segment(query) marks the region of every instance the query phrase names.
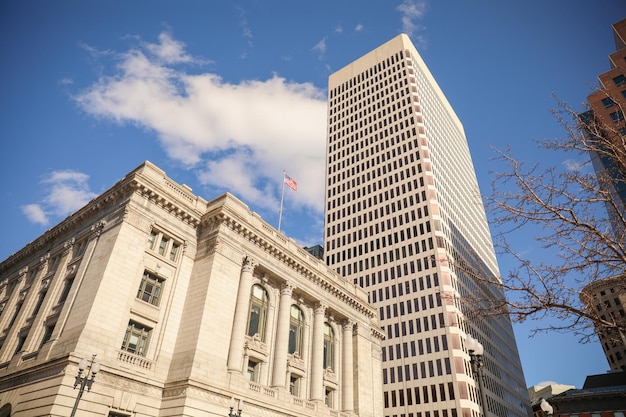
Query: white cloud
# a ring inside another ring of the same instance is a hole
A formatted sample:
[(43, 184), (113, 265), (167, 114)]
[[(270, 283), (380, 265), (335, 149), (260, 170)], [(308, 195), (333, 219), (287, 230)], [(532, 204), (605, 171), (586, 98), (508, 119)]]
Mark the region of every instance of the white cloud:
[[(254, 46), (254, 37), (251, 29), (248, 22), (247, 18), (247, 14), (245, 10), (240, 7), (236, 7), (239, 12), (240, 20), (240, 25), (242, 28), (242, 37), (246, 40), (247, 48), (253, 48)], [(242, 58), (245, 58), (247, 55), (247, 49), (242, 53)]]
[(319, 59), (323, 59), (324, 54), (325, 54), (327, 46), (326, 44), (327, 38), (325, 37), (317, 43), (312, 49), (317, 52), (319, 53)]
[(569, 171), (575, 172), (579, 172), (583, 170), (587, 167), (588, 163), (587, 161), (577, 161), (572, 159), (568, 159), (564, 161), (563, 160), (562, 164), (565, 169)]
[(21, 207), (22, 211), (27, 218), (30, 222), (39, 224), (44, 225), (48, 225), (49, 221), (48, 217), (42, 207), (38, 204), (29, 204)]
[(403, 32), (412, 37), (413, 41), (417, 43), (423, 42), (423, 37), (414, 37), (417, 31), (424, 29), (418, 22), (425, 15), (428, 5), (426, 1), (420, 0), (403, 0), (401, 4), (396, 9), (401, 12), (402, 16), (401, 18), (402, 24), (402, 32)]
[(69, 170), (54, 171), (46, 178), (41, 181), (46, 189), (46, 193), (43, 199), (39, 202), (22, 206), (22, 211), (31, 222), (46, 225), (49, 221), (50, 216), (66, 216), (70, 214), (83, 206), (97, 195), (89, 190), (88, 182), (89, 176), (83, 173)]
[(146, 44), (145, 48), (155, 56), (162, 62), (166, 64), (191, 63), (197, 61), (192, 57), (184, 52), (184, 45), (182, 42), (172, 39), (171, 35), (165, 32), (164, 32), (159, 35), (159, 44)]
[[(211, 73), (189, 73), (167, 64), (198, 61), (184, 53), (184, 43), (172, 39), (167, 35), (161, 35), (157, 45), (147, 44), (144, 50), (134, 49), (119, 55), (119, 62), (114, 75), (100, 77), (95, 83), (74, 98), (82, 109), (92, 115), (145, 128), (154, 133), (169, 157), (187, 168), (194, 168), (201, 182), (233, 192), (245, 201), (267, 207), (277, 206), (283, 168), (300, 184), (297, 195), (292, 198), (294, 203), (321, 213), (323, 207), (325, 134), (326, 126), (326, 103), (325, 92), (308, 83), (293, 83), (277, 75), (265, 80), (245, 80), (236, 84), (224, 82), (218, 75)], [(325, 49), (323, 40), (318, 49)]]
[(359, 32), (363, 30), (364, 26), (361, 24), (357, 24), (354, 30), (356, 31), (354, 32)]

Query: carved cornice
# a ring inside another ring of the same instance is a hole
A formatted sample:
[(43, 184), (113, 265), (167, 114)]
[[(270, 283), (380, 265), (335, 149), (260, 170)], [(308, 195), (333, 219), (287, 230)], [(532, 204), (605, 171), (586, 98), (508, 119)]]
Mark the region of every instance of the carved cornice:
[[(225, 226), (265, 252), (273, 258), (293, 270), (301, 276), (314, 284), (327, 293), (333, 296), (371, 319), (376, 316), (376, 311), (366, 303), (360, 301), (354, 295), (327, 279), (327, 277), (310, 268), (307, 264), (301, 261), (291, 254), (277, 246), (275, 242), (266, 238), (231, 215), (226, 211), (223, 210), (203, 219), (202, 224), (210, 225), (214, 229), (220, 224)], [(315, 262), (322, 262), (316, 259)], [(333, 272), (328, 268), (329, 273)], [(327, 268), (325, 264), (323, 268)]]
[(133, 180), (130, 185), (134, 188), (136, 193), (140, 195), (181, 221), (197, 229), (200, 224), (200, 213), (194, 212), (188, 208), (174, 200), (160, 189), (140, 180), (138, 177), (137, 179)]
[[(96, 198), (57, 225), (50, 229), (41, 236), (27, 245), (22, 249), (9, 257), (0, 266), (0, 274), (11, 268), (25, 259), (40, 251), (56, 239), (58, 239), (70, 231), (78, 231), (79, 226), (89, 220), (101, 214), (106, 208), (117, 205), (123, 197), (133, 191), (129, 186), (128, 180), (122, 180), (107, 191)], [(69, 250), (70, 248), (65, 247), (65, 250)]]
[[(142, 175), (141, 169), (151, 168), (151, 164), (144, 163), (110, 188), (56, 226), (52, 228), (17, 252), (12, 255), (0, 264), (0, 275), (34, 254), (41, 251), (53, 241), (72, 231), (78, 231), (78, 227), (90, 219), (100, 216), (105, 209), (112, 207), (122, 206), (128, 202), (123, 201), (136, 193), (146, 198), (180, 220), (195, 228), (199, 226), (201, 213), (191, 207), (196, 204), (197, 197), (167, 178), (162, 179), (156, 183), (149, 175)], [(102, 231), (104, 224), (96, 223), (93, 232), (97, 234)]]

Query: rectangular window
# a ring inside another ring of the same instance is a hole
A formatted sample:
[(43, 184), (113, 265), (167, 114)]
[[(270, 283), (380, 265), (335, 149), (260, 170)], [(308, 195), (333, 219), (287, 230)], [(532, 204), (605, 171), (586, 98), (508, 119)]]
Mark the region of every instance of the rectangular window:
[(152, 329), (148, 327), (131, 320), (128, 325), (122, 345), (121, 349), (141, 356), (145, 356), (147, 349)]
[(23, 305), (23, 302), (18, 302), (16, 305), (13, 316), (12, 317), (7, 327), (9, 329), (12, 327), (16, 320)]
[(176, 261), (179, 250), (180, 252), (181, 243), (177, 241), (157, 230), (152, 230), (147, 240), (147, 248), (172, 261)]
[(292, 396), (298, 397), (299, 395), (300, 380), (301, 379), (296, 376), (292, 375), (290, 378), (290, 381), (289, 390)]
[(616, 86), (620, 86), (626, 84), (626, 76), (622, 74), (614, 78), (613, 79), (613, 80), (616, 85)]
[(19, 353), (22, 349), (26, 339), (26, 334), (24, 334), (18, 336), (18, 342), (15, 350), (14, 353), (15, 354)]
[(333, 394), (333, 390), (330, 388), (326, 387), (325, 390), (325, 395), (324, 402), (325, 400), (325, 405), (330, 408), (333, 408), (334, 401)]
[(259, 370), (259, 362), (255, 361), (256, 360), (249, 359), (248, 362), (247, 370), (247, 374), (246, 375), (248, 380), (254, 382), (258, 382)]
[(603, 104), (605, 108), (609, 108), (615, 105), (615, 102), (609, 97), (605, 97), (607, 98), (602, 99), (602, 104)]
[(68, 296), (74, 281), (74, 277), (70, 277), (65, 280), (64, 286), (61, 294), (59, 298), (58, 304), (61, 304), (65, 302)]
[(158, 306), (163, 285), (164, 279), (157, 276), (145, 270), (137, 293), (137, 298), (156, 306)]
[(50, 324), (52, 325), (47, 325), (44, 330), (44, 334), (41, 341), (39, 348), (40, 349), (46, 343), (50, 340), (55, 326), (55, 324)]
[(47, 291), (43, 290), (45, 291), (40, 292), (35, 306), (31, 315), (33, 317), (35, 317), (39, 311), (42, 305), (45, 298), (46, 294)]
[(622, 111), (620, 110), (610, 113), (610, 116), (613, 122), (616, 123), (620, 122), (624, 120), (624, 115)]
[(166, 251), (166, 249), (169, 243), (169, 239), (166, 237), (162, 237), (159, 244), (158, 253), (161, 255), (165, 255)]

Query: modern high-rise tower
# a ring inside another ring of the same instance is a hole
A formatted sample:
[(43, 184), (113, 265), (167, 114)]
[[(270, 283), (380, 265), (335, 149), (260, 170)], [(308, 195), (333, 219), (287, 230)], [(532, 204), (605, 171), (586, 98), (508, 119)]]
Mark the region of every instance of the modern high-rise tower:
[[(606, 154), (596, 153), (591, 154), (593, 164), (599, 178), (603, 179), (601, 184), (615, 196), (611, 201), (607, 201), (606, 206), (615, 234), (624, 236), (625, 223), (623, 214), (626, 210), (626, 175), (622, 164), (614, 162), (626, 159), (626, 150), (624, 146), (624, 139), (626, 135), (626, 123), (624, 115), (626, 108), (626, 18), (612, 25), (616, 51), (609, 55), (610, 70), (598, 76), (599, 88), (587, 97), (591, 110), (582, 116), (595, 122), (588, 122), (591, 127), (588, 131), (591, 137), (600, 137), (599, 142), (607, 150)], [(615, 155), (610, 158), (607, 154)]]
[(386, 339), (383, 343), (383, 394), (386, 416), (411, 417), (475, 417), (481, 414), (481, 394), (472, 372), (465, 342), (469, 334), (480, 341), (485, 348), (483, 373), (488, 415), (501, 417), (526, 416), (530, 414), (529, 401), (510, 318), (502, 316), (474, 318), (464, 310), (463, 299), (494, 291), (476, 277), (499, 277), (497, 261), (463, 126), (407, 35), (400, 35), (333, 74), (329, 77), (325, 226), (325, 257), (328, 265), (367, 290), (371, 302), (377, 309)]

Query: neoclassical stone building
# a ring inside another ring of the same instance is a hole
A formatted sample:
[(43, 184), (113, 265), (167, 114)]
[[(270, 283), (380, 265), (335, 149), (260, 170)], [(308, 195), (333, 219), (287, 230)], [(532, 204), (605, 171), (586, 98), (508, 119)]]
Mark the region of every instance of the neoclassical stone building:
[(90, 391), (85, 390), (77, 409), (77, 416), (127, 416), (227, 416), (231, 399), (244, 400), (243, 416), (382, 416), (381, 338), (375, 312), (362, 289), (328, 269), (326, 265), (270, 226), (238, 199), (227, 193), (209, 202), (193, 194), (187, 186), (176, 183), (147, 161), (97, 198), (0, 264), (0, 416), (70, 416), (80, 389), (73, 388), (81, 359), (95, 357), (101, 366)]

